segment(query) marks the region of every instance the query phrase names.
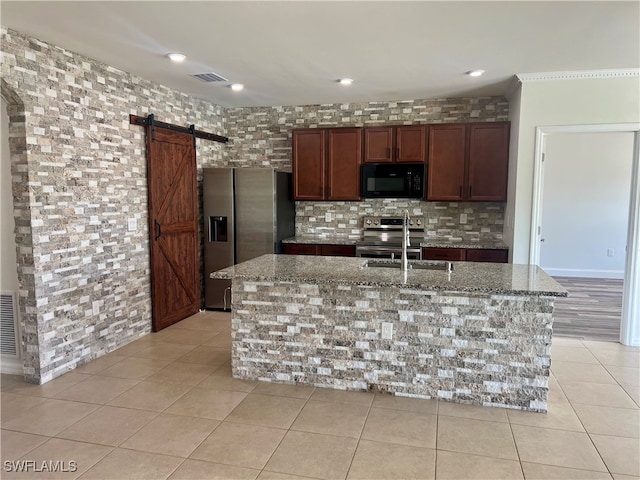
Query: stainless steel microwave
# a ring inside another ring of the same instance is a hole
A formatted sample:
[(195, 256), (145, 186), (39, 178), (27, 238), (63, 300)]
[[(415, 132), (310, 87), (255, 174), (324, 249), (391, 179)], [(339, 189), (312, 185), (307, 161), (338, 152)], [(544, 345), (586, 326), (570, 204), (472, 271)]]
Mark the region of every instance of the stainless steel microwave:
[(378, 164), (368, 163), (361, 166), (361, 196), (365, 198), (424, 198), (425, 174), (425, 165), (421, 163), (386, 163)]

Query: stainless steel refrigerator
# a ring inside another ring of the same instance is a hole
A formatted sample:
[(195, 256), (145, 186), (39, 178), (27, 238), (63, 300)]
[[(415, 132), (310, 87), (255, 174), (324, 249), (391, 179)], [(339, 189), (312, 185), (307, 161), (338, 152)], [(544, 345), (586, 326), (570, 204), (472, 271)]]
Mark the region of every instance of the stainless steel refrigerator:
[(204, 244), (205, 308), (229, 310), (231, 305), (231, 281), (208, 278), (211, 272), (266, 254), (281, 253), (281, 240), (295, 235), (295, 207), (292, 196), (291, 185), (291, 174), (266, 168), (204, 168), (203, 173), (203, 207), (205, 240)]

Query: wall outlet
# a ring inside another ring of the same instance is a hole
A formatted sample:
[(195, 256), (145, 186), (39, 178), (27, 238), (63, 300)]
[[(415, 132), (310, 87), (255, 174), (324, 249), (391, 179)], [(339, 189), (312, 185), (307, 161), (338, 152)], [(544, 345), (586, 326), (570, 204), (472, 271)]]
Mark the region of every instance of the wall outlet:
[(393, 334), (393, 324), (388, 322), (383, 322), (382, 325), (382, 330), (381, 335), (382, 339), (391, 339)]
[(133, 217), (131, 218), (129, 218), (127, 222), (128, 227), (128, 231), (133, 231), (137, 230), (137, 218)]
[(607, 251), (607, 256), (610, 257), (614, 257), (614, 249), (612, 248), (608, 248)]
[(326, 212), (325, 215), (325, 222), (331, 222), (332, 220), (332, 213), (330, 212)]

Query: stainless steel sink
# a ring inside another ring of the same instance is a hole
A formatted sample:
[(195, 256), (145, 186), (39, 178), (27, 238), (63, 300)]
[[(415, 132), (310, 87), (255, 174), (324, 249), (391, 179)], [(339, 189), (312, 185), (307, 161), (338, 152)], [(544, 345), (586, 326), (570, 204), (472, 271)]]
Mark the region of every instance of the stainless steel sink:
[[(413, 260), (412, 260), (408, 261), (409, 269), (441, 270), (449, 272), (453, 271), (453, 266), (452, 262), (444, 261)], [(393, 268), (400, 269), (402, 264), (398, 261), (390, 260), (367, 260), (362, 266), (366, 268)]]

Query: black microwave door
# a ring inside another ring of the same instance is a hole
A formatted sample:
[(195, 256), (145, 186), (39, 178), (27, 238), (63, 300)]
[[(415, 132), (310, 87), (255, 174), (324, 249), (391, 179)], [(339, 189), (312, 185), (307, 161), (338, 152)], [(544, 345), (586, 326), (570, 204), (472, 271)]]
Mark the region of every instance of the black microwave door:
[(424, 185), (424, 165), (394, 164), (363, 164), (361, 172), (361, 196), (364, 198), (422, 198)]
[(398, 165), (380, 164), (364, 164), (362, 167), (362, 183), (361, 181), (362, 196), (368, 198), (392, 198), (406, 195), (407, 185), (406, 172), (402, 169), (397, 169)]

